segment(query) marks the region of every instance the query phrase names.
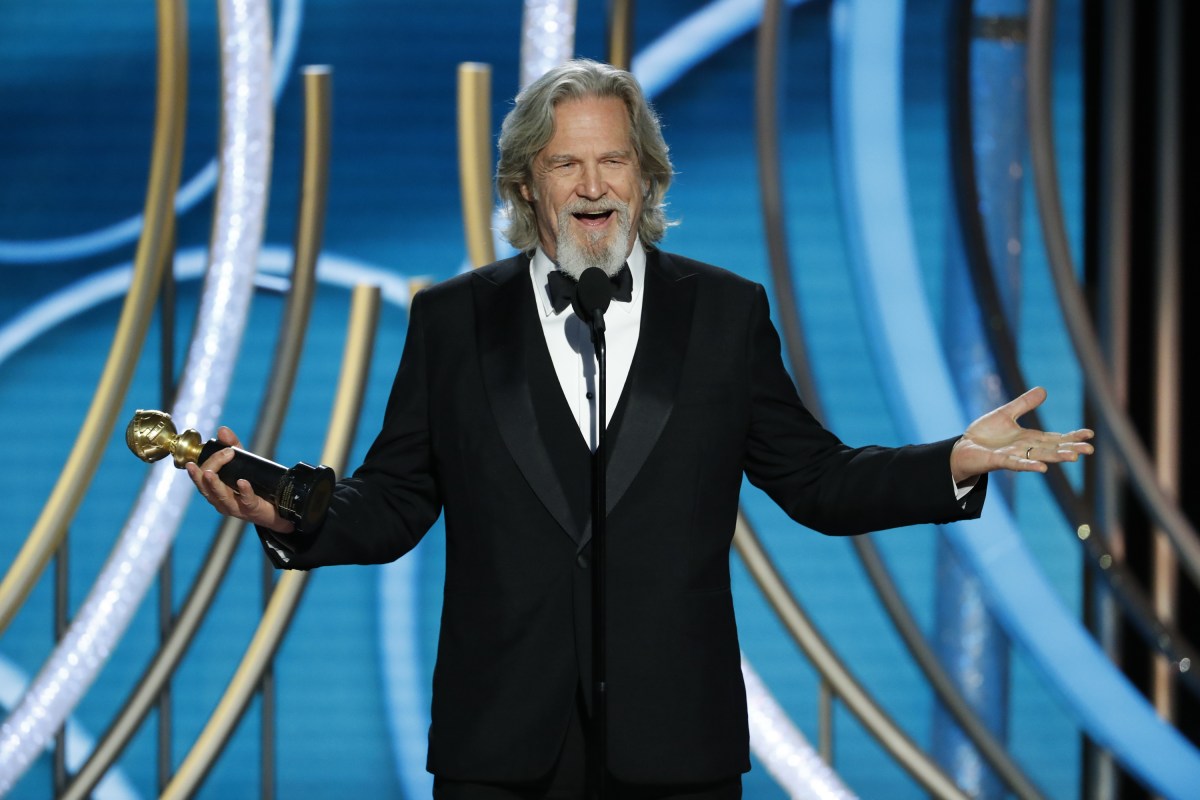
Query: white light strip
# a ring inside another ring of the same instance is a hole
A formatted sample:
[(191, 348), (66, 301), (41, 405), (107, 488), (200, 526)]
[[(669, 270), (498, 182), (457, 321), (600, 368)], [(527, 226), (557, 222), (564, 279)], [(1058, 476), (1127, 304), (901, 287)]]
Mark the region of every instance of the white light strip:
[[(216, 198), (211, 255), (196, 325), (172, 416), (178, 427), (209, 431), (217, 424), (233, 371), (254, 286), (254, 275), (261, 242), (269, 182), (272, 128), (270, 26), (267, 0), (221, 0), (219, 7), (222, 90), (221, 171)], [(194, 492), (187, 475), (165, 460), (152, 470), (118, 542), (70, 628), (0, 730), (0, 794), (6, 793), (38, 756), (80, 700), (119, 641), (153, 581)]]
[[(97, 784), (91, 796), (96, 800), (138, 800), (141, 796), (119, 766), (114, 766)], [(66, 724), (66, 766), (69, 771), (78, 770), (84, 763), (83, 754), (90, 752), (94, 746), (94, 738), (76, 721), (70, 718)], [(0, 654), (0, 709), (16, 704), (28, 683), (28, 677), (14, 664)]]
[(520, 58), (521, 64), (521, 88), (526, 87), (550, 69), (563, 63), (573, 57), (576, 25), (576, 0), (526, 0), (524, 4)]
[[(67, 320), (109, 301), (122, 297), (129, 290), (134, 268), (129, 261), (85, 277), (46, 297), (0, 327), (0, 366), (33, 341)], [(407, 310), (412, 289), (412, 279), (377, 265), (326, 252), (318, 260), (317, 277), (322, 282), (346, 289), (365, 283), (379, 286), (385, 302)], [(294, 258), (290, 246), (264, 247), (260, 252), (259, 273), (255, 278), (256, 287), (284, 291)], [(177, 282), (191, 281), (202, 277), (207, 260), (205, 249), (190, 248), (176, 253), (174, 273)], [(417, 276), (423, 282), (429, 282), (428, 276)]]
[(854, 800), (857, 796), (844, 785), (833, 770), (824, 762), (774, 699), (743, 654), (741, 664), (746, 690), (749, 714), (751, 748), (768, 772), (793, 800)]

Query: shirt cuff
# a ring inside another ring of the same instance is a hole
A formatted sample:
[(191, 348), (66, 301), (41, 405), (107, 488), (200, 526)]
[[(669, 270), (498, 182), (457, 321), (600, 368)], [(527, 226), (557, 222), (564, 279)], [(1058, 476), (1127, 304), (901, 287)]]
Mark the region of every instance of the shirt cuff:
[(952, 477), (952, 483), (954, 487), (956, 501), (962, 501), (978, 484), (979, 480), (979, 476), (974, 476), (965, 482), (961, 486), (954, 482)]

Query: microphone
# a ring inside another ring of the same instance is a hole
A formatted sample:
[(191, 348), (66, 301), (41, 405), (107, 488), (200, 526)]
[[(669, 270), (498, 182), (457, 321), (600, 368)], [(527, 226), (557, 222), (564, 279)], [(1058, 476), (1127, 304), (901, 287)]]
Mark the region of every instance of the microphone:
[(581, 275), (577, 283), (576, 293), (572, 305), (577, 316), (589, 325), (598, 325), (600, 332), (604, 330), (603, 317), (613, 298), (613, 286), (608, 275), (599, 267), (588, 267)]

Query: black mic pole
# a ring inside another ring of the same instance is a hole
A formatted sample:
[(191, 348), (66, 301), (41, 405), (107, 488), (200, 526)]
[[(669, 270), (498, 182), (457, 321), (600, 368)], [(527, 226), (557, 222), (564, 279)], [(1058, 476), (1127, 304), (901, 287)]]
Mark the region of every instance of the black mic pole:
[(604, 313), (612, 300), (612, 283), (601, 269), (593, 267), (585, 270), (579, 279), (573, 306), (577, 315), (589, 325), (597, 364), (597, 446), (592, 456), (592, 625), (593, 715), (588, 768), (593, 800), (604, 800), (606, 795), (607, 769), (607, 702), (606, 561), (606, 449), (606, 391), (607, 375)]
[(593, 543), (592, 606), (593, 631), (594, 731), (596, 759), (595, 769), (596, 800), (604, 800), (606, 792), (607, 754), (607, 682), (606, 545), (606, 345), (603, 312), (597, 309), (593, 311), (591, 327), (593, 343), (598, 363), (597, 416), (599, 422), (597, 447), (593, 457), (593, 488), (592, 539)]

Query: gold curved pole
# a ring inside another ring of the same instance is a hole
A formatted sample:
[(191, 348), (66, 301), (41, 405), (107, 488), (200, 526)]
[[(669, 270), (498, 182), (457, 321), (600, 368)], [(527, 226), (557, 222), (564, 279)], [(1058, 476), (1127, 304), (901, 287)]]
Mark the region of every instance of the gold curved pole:
[(885, 745), (905, 770), (929, 793), (940, 800), (967, 800), (967, 796), (921, 748), (903, 731), (854, 678), (804, 613), (773, 564), (745, 517), (739, 512), (734, 543), (740, 556), (778, 617), (835, 695), (843, 699), (848, 707), (876, 739)]
[[(1156, 474), (1168, 497), (1180, 498), (1183, 489), (1182, 472), (1184, 442), (1182, 437), (1184, 384), (1184, 320), (1182, 245), (1182, 169), (1181, 113), (1178, 88), (1182, 82), (1182, 4), (1178, 1), (1160, 3), (1158, 26), (1156, 160), (1153, 168), (1157, 175), (1154, 208), (1155, 227), (1154, 268), (1155, 341), (1153, 438)], [(1158, 618), (1170, 624), (1179, 623), (1179, 563), (1168, 534), (1157, 526), (1153, 531), (1152, 560), (1153, 601)], [(1167, 723), (1177, 723), (1177, 680), (1180, 668), (1169, 657), (1159, 654), (1152, 661), (1151, 693), (1156, 711)]]
[(633, 41), (633, 28), (634, 6), (633, 0), (610, 0), (608, 18), (608, 63), (620, 69), (629, 70), (631, 65)]
[(1050, 0), (1031, 0), (1028, 13), (1027, 100), (1030, 163), (1033, 169), (1035, 197), (1047, 259), (1061, 311), (1083, 376), (1084, 386), (1104, 435), (1122, 461), (1131, 487), (1155, 526), (1166, 534), (1178, 553), (1180, 565), (1194, 584), (1200, 584), (1200, 533), (1173, 496), (1158, 482), (1154, 462), (1113, 388), (1114, 384), (1083, 292), (1078, 283), (1074, 257), (1067, 233), (1060, 186), (1052, 107), (1052, 74), (1054, 3)]
[(496, 260), (491, 228), (493, 208), (491, 143), (490, 101), (491, 67), (487, 64), (468, 62), (459, 65), (457, 97), (458, 115), (458, 145), (461, 201), (468, 255), (473, 267), (482, 266)]
[(143, 215), (144, 222), (135, 257), (133, 277), (100, 381), (72, 451), (38, 519), (0, 586), (0, 635), (7, 628), (61, 542), (93, 478), (102, 453), (111, 438), (115, 421), (139, 358), (153, 312), (162, 275), (170, 261), (175, 222), (174, 203), (180, 180), (186, 109), (187, 66), (186, 5), (182, 0), (158, 0), (156, 110), (149, 177)]
[[(162, 800), (190, 797), (198, 788), (220, 754), (245, 710), (263, 673), (283, 638), (305, 589), (310, 572), (288, 571), (279, 580), (253, 637), (222, 698), (175, 775), (161, 795)], [(351, 316), (337, 393), (321, 461), (340, 473), (344, 470), (361, 407), (381, 301), (378, 287), (357, 286), (353, 294)]]
[[(279, 341), (270, 370), (271, 377), (250, 451), (268, 457), (274, 450), (293, 388), (316, 286), (316, 265), (323, 237), (330, 151), (331, 75), (326, 67), (309, 67), (304, 71), (305, 113), (301, 190), (291, 283)], [(118, 714), (59, 799), (80, 800), (87, 798), (130, 741), (151, 709), (156, 698), (181, 661), (211, 605), (242, 539), (244, 522), (233, 518), (225, 518), (172, 628)]]

